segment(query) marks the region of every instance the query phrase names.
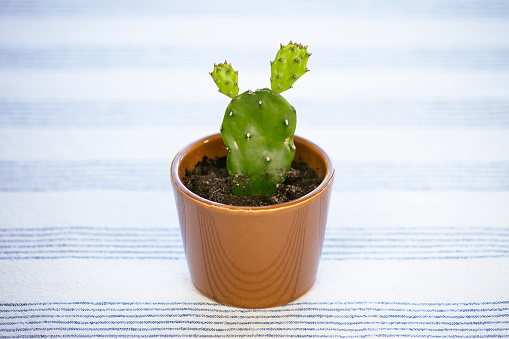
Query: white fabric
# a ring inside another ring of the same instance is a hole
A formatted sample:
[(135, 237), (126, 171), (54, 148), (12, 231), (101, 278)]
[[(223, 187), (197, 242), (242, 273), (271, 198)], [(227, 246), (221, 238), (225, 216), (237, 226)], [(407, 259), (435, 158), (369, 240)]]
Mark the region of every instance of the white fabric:
[[(71, 2), (60, 0), (28, 1), (0, 1), (0, 338), (73, 337), (283, 337), (393, 337), (480, 338), (509, 336), (509, 3), (503, 0), (441, 1), (267, 1), (246, 2), (122, 1), (118, 0)], [(244, 310), (216, 304), (193, 289), (185, 261), (169, 179), (169, 165), (177, 151), (198, 138), (217, 132), (229, 99), (219, 94), (208, 74), (213, 64), (227, 59), (239, 73), (240, 91), (269, 86), (269, 63), (280, 44), (292, 40), (309, 45), (311, 71), (282, 95), (298, 109), (297, 134), (316, 142), (331, 154), (336, 164), (336, 178), (323, 252), (316, 283), (310, 292), (292, 304), (265, 310)]]

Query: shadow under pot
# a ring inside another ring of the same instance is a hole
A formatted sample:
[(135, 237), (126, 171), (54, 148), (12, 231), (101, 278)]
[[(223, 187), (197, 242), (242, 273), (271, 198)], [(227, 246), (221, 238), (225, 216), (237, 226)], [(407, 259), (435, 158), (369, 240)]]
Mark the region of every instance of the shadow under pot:
[(324, 179), (316, 189), (301, 198), (283, 204), (259, 207), (246, 207), (225, 205), (202, 198), (185, 187), (183, 180), (186, 170), (192, 170), (196, 164), (206, 156), (211, 159), (227, 156), (227, 151), (219, 133), (204, 138), (186, 147), (177, 154), (171, 166), (171, 176), (186, 259), (193, 284), (204, 295), (220, 303), (231, 306), (246, 308), (264, 308), (282, 305), (293, 301), (305, 294), (312, 286), (315, 280), (322, 250), (334, 172), (333, 164), (330, 157), (320, 147), (305, 139), (295, 135), (294, 142), (297, 147), (295, 159), (306, 163)]

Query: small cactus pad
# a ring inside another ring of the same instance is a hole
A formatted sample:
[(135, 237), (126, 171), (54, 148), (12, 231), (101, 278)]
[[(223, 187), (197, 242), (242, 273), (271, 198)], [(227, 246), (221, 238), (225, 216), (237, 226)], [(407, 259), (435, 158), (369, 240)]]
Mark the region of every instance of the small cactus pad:
[(218, 88), (220, 92), (224, 94), (233, 99), (237, 96), (239, 91), (238, 84), (238, 72), (234, 71), (233, 67), (225, 61), (224, 63), (214, 64), (214, 70), (209, 73), (212, 77)]
[(305, 73), (309, 71), (306, 67), (308, 59), (311, 54), (307, 52), (307, 47), (290, 41), (285, 47), (282, 43), (274, 61), (271, 61), (271, 87), (273, 93), (278, 94), (292, 87), (293, 83)]
[(278, 187), (284, 182), (295, 153), (295, 146), (293, 142), (293, 137), (296, 127), (296, 111), (282, 96), (274, 95), (268, 88), (254, 91), (247, 91), (239, 95), (236, 99), (231, 101), (225, 113), (221, 130), (222, 138), (225, 145), (228, 149), (227, 166), (231, 182), (231, 190), (236, 195), (247, 196), (260, 195), (269, 196), (277, 191)]

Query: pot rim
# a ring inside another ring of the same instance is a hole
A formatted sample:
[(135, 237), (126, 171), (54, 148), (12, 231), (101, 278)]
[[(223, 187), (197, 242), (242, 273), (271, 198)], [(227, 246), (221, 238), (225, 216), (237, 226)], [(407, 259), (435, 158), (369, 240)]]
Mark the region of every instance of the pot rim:
[(262, 212), (279, 210), (289, 208), (293, 206), (301, 204), (318, 195), (332, 184), (335, 172), (334, 164), (329, 154), (319, 146), (305, 138), (295, 135), (294, 138), (300, 142), (304, 142), (308, 144), (313, 148), (319, 151), (324, 157), (326, 161), (326, 174), (324, 180), (314, 190), (299, 198), (280, 204), (264, 206), (239, 206), (223, 204), (206, 199), (194, 193), (185, 186), (178, 175), (178, 170), (181, 159), (185, 156), (191, 147), (196, 144), (203, 143), (207, 143), (216, 138), (221, 138), (220, 133), (215, 133), (197, 140), (189, 144), (180, 150), (174, 158), (171, 164), (170, 172), (170, 176), (174, 186), (180, 191), (190, 198), (197, 202), (205, 205), (209, 207), (224, 209), (234, 211)]

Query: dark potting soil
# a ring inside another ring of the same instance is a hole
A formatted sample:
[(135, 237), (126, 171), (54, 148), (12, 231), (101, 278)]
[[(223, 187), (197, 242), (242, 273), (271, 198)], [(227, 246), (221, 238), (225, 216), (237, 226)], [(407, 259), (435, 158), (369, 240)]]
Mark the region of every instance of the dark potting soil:
[(230, 182), (226, 166), (226, 157), (215, 159), (210, 159), (204, 156), (203, 160), (198, 162), (192, 171), (187, 170), (184, 179), (184, 185), (190, 190), (196, 194), (206, 199), (223, 204), (239, 206), (263, 206), (279, 204), (300, 198), (313, 190), (320, 185), (324, 178), (319, 177), (312, 168), (310, 168), (305, 162), (294, 161), (285, 181), (273, 195), (268, 197), (262, 196), (251, 196), (245, 197), (232, 194), (230, 188)]

